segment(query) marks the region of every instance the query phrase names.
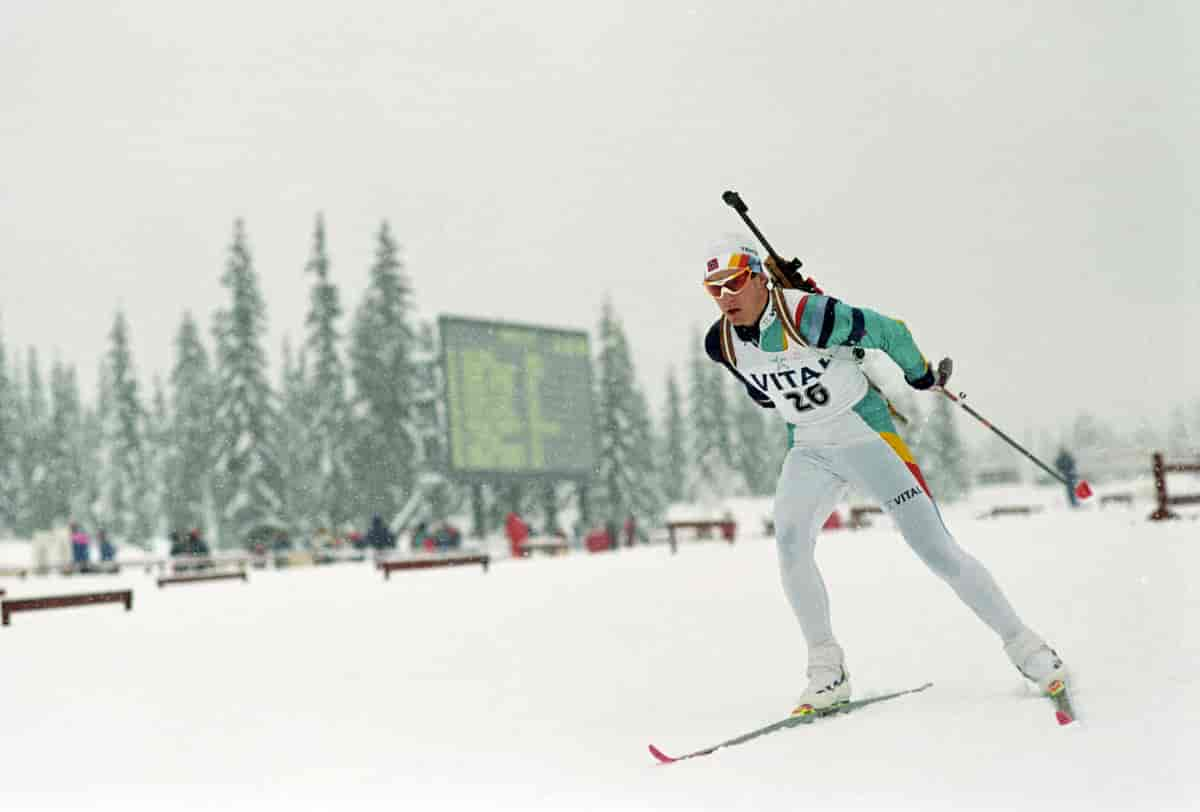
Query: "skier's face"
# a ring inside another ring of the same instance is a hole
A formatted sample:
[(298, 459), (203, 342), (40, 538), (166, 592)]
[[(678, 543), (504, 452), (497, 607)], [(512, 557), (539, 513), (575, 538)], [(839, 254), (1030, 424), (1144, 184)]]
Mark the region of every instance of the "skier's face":
[(767, 302), (766, 277), (761, 273), (751, 273), (746, 269), (733, 272), (725, 271), (716, 272), (705, 280), (705, 285), (723, 314), (736, 326), (747, 326), (757, 323)]

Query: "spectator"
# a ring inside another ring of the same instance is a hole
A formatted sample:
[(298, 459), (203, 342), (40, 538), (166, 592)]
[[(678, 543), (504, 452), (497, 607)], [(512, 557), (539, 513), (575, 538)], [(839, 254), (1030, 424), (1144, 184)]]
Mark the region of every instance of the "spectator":
[(97, 538), (99, 547), (101, 562), (109, 563), (115, 560), (116, 549), (108, 537), (106, 530), (102, 528), (98, 532)]
[(630, 513), (625, 520), (623, 529), (626, 547), (632, 547), (635, 543), (637, 532), (637, 523), (634, 516)]
[(1060, 449), (1059, 453), (1055, 461), (1055, 465), (1066, 481), (1067, 497), (1070, 508), (1078, 507), (1078, 502), (1075, 492), (1078, 477), (1075, 459), (1065, 447)]
[(511, 555), (516, 558), (524, 555), (523, 545), (530, 535), (529, 525), (514, 511), (510, 511), (506, 518), (505, 525), (505, 531), (510, 543)]
[(169, 537), (171, 544), (169, 554), (172, 557), (178, 556), (186, 554), (186, 541), (182, 533), (177, 529), (170, 532)]
[(366, 540), (360, 531), (353, 529), (348, 532), (348, 538), (352, 548), (359, 551), (365, 550), (367, 546)]
[(436, 549), (441, 550), (453, 550), (459, 548), (461, 541), (461, 535), (458, 529), (448, 523), (442, 523), (434, 535), (435, 545)]
[(411, 539), (411, 549), (416, 550), (422, 549), (428, 533), (427, 523), (424, 521), (420, 521), (413, 531)]
[(314, 550), (317, 551), (330, 550), (335, 548), (336, 542), (333, 535), (328, 528), (322, 527), (317, 530), (312, 539), (311, 543)]
[(71, 523), (71, 530), (72, 562), (74, 568), (81, 571), (87, 568), (89, 559), (90, 536), (76, 523)]
[(185, 554), (198, 557), (207, 557), (211, 555), (210, 548), (202, 536), (201, 531), (197, 528), (193, 528), (189, 533), (184, 546)]
[(608, 525), (594, 528), (585, 536), (585, 546), (588, 552), (592, 553), (609, 550), (615, 548), (615, 540)]
[(383, 550), (395, 547), (395, 536), (385, 524), (380, 516), (377, 514), (372, 517), (371, 525), (366, 537), (366, 541), (367, 545), (373, 547), (377, 550)]

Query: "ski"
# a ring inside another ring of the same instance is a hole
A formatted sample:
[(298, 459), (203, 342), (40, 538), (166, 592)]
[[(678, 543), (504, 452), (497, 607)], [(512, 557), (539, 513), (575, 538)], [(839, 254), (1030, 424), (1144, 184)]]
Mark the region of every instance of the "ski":
[(1063, 680), (1054, 680), (1047, 689), (1047, 695), (1054, 705), (1056, 719), (1061, 727), (1076, 722), (1077, 717), (1072, 705), (1066, 685)]
[(653, 744), (648, 745), (651, 754), (660, 764), (668, 764), (697, 757), (708, 755), (720, 749), (735, 746), (778, 730), (811, 724), (819, 719), (849, 712), (876, 703), (923, 691), (932, 686), (930, 681), (918, 687), (847, 702), (830, 708), (804, 715), (790, 716), (715, 745), (677, 757), (668, 756)]

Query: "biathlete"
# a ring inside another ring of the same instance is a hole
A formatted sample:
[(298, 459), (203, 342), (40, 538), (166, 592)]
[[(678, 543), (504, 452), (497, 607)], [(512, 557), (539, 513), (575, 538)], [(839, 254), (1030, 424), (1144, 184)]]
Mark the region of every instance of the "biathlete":
[(809, 683), (792, 714), (810, 714), (850, 700), (851, 684), (843, 650), (832, 631), (828, 593), (815, 559), (815, 541), (824, 522), (849, 485), (874, 499), (893, 519), (909, 546), (1001, 640), (1006, 654), (1021, 673), (1047, 695), (1058, 691), (1067, 677), (1062, 660), (1044, 640), (1024, 624), (987, 569), (956, 543), (944, 524), (917, 463), (896, 430), (886, 401), (870, 385), (859, 364), (861, 348), (883, 350), (901, 369), (909, 385), (921, 391), (944, 383), (917, 347), (905, 323), (864, 308), (853, 307), (825, 295), (771, 286), (755, 248), (746, 239), (723, 243), (708, 254), (703, 285), (723, 314), (706, 333), (705, 353), (735, 376), (759, 405), (773, 409), (787, 424), (789, 445), (776, 488), (774, 522), (783, 585), (807, 643)]

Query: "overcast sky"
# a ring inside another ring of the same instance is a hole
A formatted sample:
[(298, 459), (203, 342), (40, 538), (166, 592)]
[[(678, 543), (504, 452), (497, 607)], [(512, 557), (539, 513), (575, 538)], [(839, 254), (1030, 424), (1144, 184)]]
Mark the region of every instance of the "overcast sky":
[(315, 213), (325, 212), (334, 279), (351, 313), (365, 285), (379, 223), (386, 217), (403, 246), (420, 310), (594, 330), (604, 296), (611, 296), (633, 344), (637, 371), (658, 410), (669, 365), (683, 372), (690, 341), (716, 313), (699, 286), (706, 244), (739, 224), (719, 193), (737, 188), (768, 238), (842, 300), (905, 319), (929, 357), (954, 356), (957, 382), (978, 409), (1013, 432), (1057, 423), (1084, 408), (1109, 418), (1160, 417), (1167, 403), (1200, 397), (1200, 283), (1197, 279), (1198, 6), (1182, 2), (596, 2), (213, 2), (6, 0), (0, 6), (0, 326), (8, 347), (77, 363), (91, 401), (95, 370), (118, 306), (130, 317), (137, 368), (144, 379), (170, 371), (173, 337), (186, 308), (208, 325), (227, 294), (219, 284), (235, 217), (244, 217), (268, 305), (273, 357), (286, 333), (300, 340), (312, 279), (303, 275)]

